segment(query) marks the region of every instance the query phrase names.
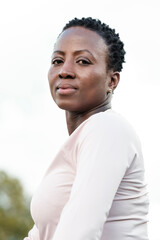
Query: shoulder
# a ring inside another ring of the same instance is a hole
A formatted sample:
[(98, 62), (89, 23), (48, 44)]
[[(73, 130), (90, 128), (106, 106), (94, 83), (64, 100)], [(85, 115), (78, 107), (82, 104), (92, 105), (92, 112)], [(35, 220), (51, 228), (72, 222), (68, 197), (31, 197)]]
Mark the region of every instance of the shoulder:
[(86, 158), (99, 159), (98, 161), (108, 161), (105, 159), (109, 159), (109, 162), (112, 161), (115, 163), (119, 162), (125, 167), (129, 167), (135, 155), (141, 155), (141, 145), (139, 139), (136, 134), (133, 127), (130, 124), (124, 117), (117, 113), (111, 110), (107, 110), (106, 112), (103, 112), (93, 115), (89, 118), (80, 126), (79, 130), (79, 134), (75, 142), (76, 150), (79, 161)]
[(136, 134), (135, 130), (131, 124), (120, 114), (110, 109), (104, 112), (101, 112), (93, 115), (89, 118), (87, 123), (85, 124), (84, 128), (89, 129), (93, 129), (93, 127), (95, 131), (112, 131), (112, 133), (119, 131), (122, 133), (129, 133)]
[(91, 116), (83, 125), (81, 129), (81, 134), (80, 134), (82, 138), (88, 138), (99, 139), (105, 140), (110, 139), (110, 141), (119, 142), (119, 143), (123, 141), (123, 143), (126, 142), (128, 143), (131, 142), (137, 145), (138, 144), (139, 146), (140, 142), (140, 141), (138, 136), (133, 126), (120, 114), (112, 110), (106, 110), (108, 111), (98, 113)]

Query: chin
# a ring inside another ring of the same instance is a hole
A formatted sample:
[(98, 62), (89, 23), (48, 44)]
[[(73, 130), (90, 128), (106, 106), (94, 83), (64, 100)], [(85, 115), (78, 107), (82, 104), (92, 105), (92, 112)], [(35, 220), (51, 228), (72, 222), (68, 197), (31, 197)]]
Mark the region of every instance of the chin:
[(71, 112), (75, 112), (82, 113), (86, 111), (86, 109), (84, 107), (72, 105), (70, 104), (58, 104), (56, 103), (59, 108), (66, 111)]
[(77, 100), (76, 102), (76, 99), (67, 99), (63, 100), (61, 99), (58, 99), (54, 100), (56, 104), (60, 109), (71, 112), (76, 112), (81, 113), (86, 112), (92, 109), (95, 106), (92, 104), (84, 104), (84, 101), (79, 101)]
[(77, 111), (77, 108), (74, 106), (70, 104), (65, 103), (67, 102), (63, 103), (59, 102), (55, 102), (58, 107), (63, 110), (70, 111)]

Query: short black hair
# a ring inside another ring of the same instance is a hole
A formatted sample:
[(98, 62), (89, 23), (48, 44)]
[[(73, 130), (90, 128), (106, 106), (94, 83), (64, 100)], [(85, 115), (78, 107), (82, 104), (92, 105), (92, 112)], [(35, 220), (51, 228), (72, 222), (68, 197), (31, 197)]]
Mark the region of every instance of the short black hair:
[(101, 36), (104, 40), (106, 44), (109, 51), (109, 62), (107, 67), (108, 69), (112, 69), (119, 72), (123, 69), (122, 65), (125, 61), (124, 55), (125, 56), (124, 44), (120, 39), (119, 34), (115, 32), (115, 29), (110, 28), (108, 24), (107, 26), (104, 22), (103, 24), (99, 19), (94, 19), (90, 17), (84, 18), (84, 17), (80, 19), (76, 18), (73, 19), (66, 24), (63, 29), (62, 32), (67, 29), (71, 27), (73, 27), (80, 26), (90, 30), (94, 31)]

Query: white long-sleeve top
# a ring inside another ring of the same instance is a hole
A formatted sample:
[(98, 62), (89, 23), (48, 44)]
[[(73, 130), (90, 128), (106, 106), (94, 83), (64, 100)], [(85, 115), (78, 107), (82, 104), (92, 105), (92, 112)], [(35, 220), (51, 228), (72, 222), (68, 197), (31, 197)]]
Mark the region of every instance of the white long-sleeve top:
[(148, 202), (146, 187), (144, 180), (144, 166), (140, 143), (138, 138), (135, 132), (128, 122), (120, 115), (111, 110), (110, 110), (93, 115), (82, 123), (69, 137), (51, 164), (39, 187), (32, 198), (31, 207), (31, 213), (35, 223), (33, 228), (24, 240), (147, 240), (147, 224)]

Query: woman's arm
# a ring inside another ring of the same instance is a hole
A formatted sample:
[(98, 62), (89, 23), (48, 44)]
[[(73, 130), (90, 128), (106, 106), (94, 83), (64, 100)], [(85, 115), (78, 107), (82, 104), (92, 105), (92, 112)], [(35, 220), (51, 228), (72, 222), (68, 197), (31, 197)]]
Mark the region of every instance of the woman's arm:
[(114, 124), (114, 120), (104, 125), (101, 121), (97, 124), (93, 121), (82, 135), (79, 144), (77, 155), (78, 164), (76, 177), (74, 182), (69, 200), (62, 212), (61, 217), (54, 236), (53, 240), (88, 240), (86, 239), (98, 240), (101, 238), (103, 227), (108, 215), (113, 200), (119, 185), (126, 171), (130, 164), (131, 160), (134, 157), (131, 151), (129, 151), (129, 142), (128, 135), (124, 132), (125, 126)]
[(40, 240), (39, 235), (39, 233), (37, 227), (34, 225), (32, 229), (29, 231), (28, 236), (29, 237), (25, 237), (24, 240)]

